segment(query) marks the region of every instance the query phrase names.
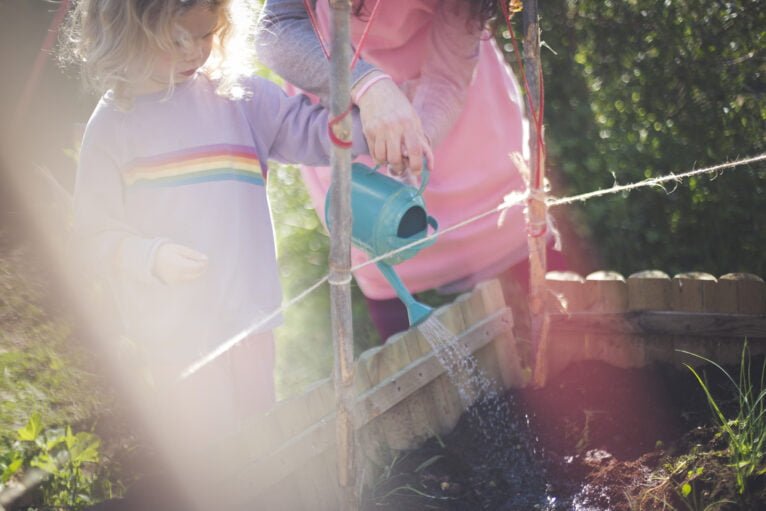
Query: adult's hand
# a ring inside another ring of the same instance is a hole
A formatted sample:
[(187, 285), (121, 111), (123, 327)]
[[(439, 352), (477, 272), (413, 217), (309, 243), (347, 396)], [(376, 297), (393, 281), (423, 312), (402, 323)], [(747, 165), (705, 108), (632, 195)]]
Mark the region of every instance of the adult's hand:
[(203, 274), (207, 268), (208, 262), (207, 256), (193, 249), (186, 246), (174, 243), (163, 243), (157, 250), (155, 257), (153, 269), (154, 274), (161, 280), (167, 284), (177, 284), (193, 280), (197, 278)]
[(372, 158), (379, 164), (388, 164), (393, 174), (400, 175), (407, 169), (416, 174), (420, 173), (423, 167), (423, 157), (432, 162), (432, 150), (423, 130), (419, 117), (406, 96), (391, 79), (382, 79), (372, 84), (357, 101), (364, 132)]

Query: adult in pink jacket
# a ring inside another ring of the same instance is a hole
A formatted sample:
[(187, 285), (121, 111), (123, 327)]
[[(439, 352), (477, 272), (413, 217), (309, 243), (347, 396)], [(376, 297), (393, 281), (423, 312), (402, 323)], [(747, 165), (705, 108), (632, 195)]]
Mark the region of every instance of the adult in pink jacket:
[[(424, 196), (428, 213), (438, 219), (441, 230), (498, 206), (509, 192), (525, 190), (525, 182), (511, 158), (511, 153), (527, 154), (527, 125), (520, 90), (498, 47), (484, 27), (498, 5), (492, 0), (381, 0), (361, 51), (361, 58), (352, 71), (352, 98), (359, 108), (372, 159), (358, 158), (369, 165), (386, 162), (395, 174), (407, 167), (419, 172), (424, 155), (434, 162)], [(497, 213), (440, 236), (437, 242), (394, 268), (412, 293), (435, 289), (450, 292), (465, 291), (479, 281), (493, 277), (526, 260), (528, 251), (522, 205), (509, 209), (501, 226)], [(257, 51), (261, 60), (295, 86), (326, 101), (329, 95), (329, 64), (302, 0), (266, 0)], [(369, 303), (371, 315), (383, 339), (408, 327), (406, 311), (390, 285), (373, 264), (356, 271), (355, 278)], [(332, 175), (327, 168), (305, 167), (301, 171), (317, 212), (323, 219), (325, 198)], [(355, 0), (352, 7), (351, 36), (355, 48), (368, 22), (376, 0)], [(328, 0), (313, 1), (317, 27), (326, 41), (330, 41)], [(352, 250), (353, 266), (368, 259), (361, 250)]]

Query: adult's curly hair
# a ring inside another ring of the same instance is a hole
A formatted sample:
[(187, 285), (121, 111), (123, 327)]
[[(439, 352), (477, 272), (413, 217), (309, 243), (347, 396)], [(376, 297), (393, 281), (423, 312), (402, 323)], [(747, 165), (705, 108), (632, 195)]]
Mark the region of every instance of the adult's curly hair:
[[(476, 21), (483, 25), (487, 23), (496, 16), (498, 4), (496, 0), (461, 0), (469, 4), (470, 10), (470, 18), (465, 21)], [(355, 0), (353, 6), (353, 14), (358, 17), (363, 18), (368, 17), (372, 7), (365, 8), (366, 0)]]

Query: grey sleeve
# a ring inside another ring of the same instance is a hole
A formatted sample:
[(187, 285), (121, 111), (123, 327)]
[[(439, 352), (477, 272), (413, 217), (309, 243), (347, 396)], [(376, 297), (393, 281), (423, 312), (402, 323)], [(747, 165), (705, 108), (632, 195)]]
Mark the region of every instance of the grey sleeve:
[(428, 56), (423, 66), (420, 79), (412, 102), (422, 121), (424, 130), (434, 145), (438, 145), (451, 129), (460, 114), (479, 59), (479, 46), (482, 34), (482, 25), (470, 20), (468, 9), (464, 2), (453, 0), (443, 0), (439, 5), (434, 15), (433, 25), (428, 42)]
[[(308, 97), (304, 95), (289, 96), (274, 83), (264, 79), (258, 79), (252, 86), (254, 94), (246, 113), (256, 136), (267, 150), (269, 158), (286, 163), (301, 163), (309, 165), (326, 165), (330, 162), (331, 144), (328, 133), (329, 111), (323, 106), (311, 103)], [(358, 110), (355, 106), (351, 111), (352, 125), (352, 149), (352, 155), (367, 154), (368, 150), (361, 126)]]
[[(257, 56), (262, 63), (276, 72), (289, 82), (308, 92), (315, 94), (325, 102), (329, 98), (330, 82), (330, 66), (309, 18), (302, 0), (266, 0), (262, 12), (256, 39)], [(369, 73), (375, 70), (374, 66), (360, 59), (352, 70), (351, 82), (352, 86)], [(317, 0), (312, 0), (314, 6)]]

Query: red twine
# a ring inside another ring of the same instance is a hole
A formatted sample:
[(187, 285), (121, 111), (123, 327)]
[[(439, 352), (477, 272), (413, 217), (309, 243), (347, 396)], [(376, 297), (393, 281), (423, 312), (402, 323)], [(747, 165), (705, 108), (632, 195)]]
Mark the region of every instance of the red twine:
[[(344, 149), (348, 149), (352, 147), (352, 141), (342, 139), (335, 134), (334, 127), (344, 119), (352, 111), (352, 103), (344, 112), (328, 121), (328, 135), (333, 144)], [(310, 4), (309, 0), (304, 0), (304, 6), (308, 14), (310, 22), (319, 41), (322, 50), (328, 61), (331, 57), (327, 44), (319, 29), (317, 20), (314, 11)], [(358, 60), (363, 46), (378, 10), (381, 0), (377, 0), (371, 12), (370, 17), (361, 36), (349, 67), (353, 68)]]

